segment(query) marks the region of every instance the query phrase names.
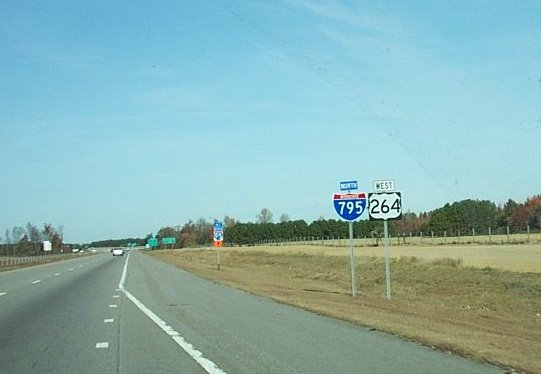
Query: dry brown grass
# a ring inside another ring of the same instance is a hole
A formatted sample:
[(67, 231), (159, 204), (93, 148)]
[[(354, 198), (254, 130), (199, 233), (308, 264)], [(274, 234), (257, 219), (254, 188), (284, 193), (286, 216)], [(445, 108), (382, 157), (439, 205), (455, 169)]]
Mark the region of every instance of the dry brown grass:
[[(530, 263), (517, 260), (516, 250), (526, 250), (534, 261), (539, 261), (540, 247), (514, 246), (506, 256), (504, 251), (494, 258), (486, 259), (485, 248), (439, 248), (438, 256), (429, 248), (409, 248), (410, 252), (399, 252), (396, 247), (392, 248), (394, 256), (392, 266), (393, 300), (388, 302), (385, 297), (385, 274), (381, 248), (374, 248), (372, 254), (363, 247), (363, 255), (357, 256), (358, 298), (352, 299), (350, 290), (348, 250), (313, 246), (305, 247), (294, 246), (239, 249), (223, 249), (221, 253), (221, 270), (217, 271), (215, 251), (202, 250), (184, 251), (160, 251), (152, 253), (156, 257), (213, 280), (325, 315), (350, 321), (392, 333), (441, 349), (530, 373), (541, 373), (541, 280), (540, 267), (535, 267), (536, 272), (514, 272), (495, 269), (502, 264), (506, 267), (521, 270), (519, 263), (530, 269)], [(463, 256), (466, 249), (469, 256)]]
[[(437, 245), (433, 246), (429, 245), (416, 246), (406, 245), (390, 245), (390, 253), (393, 258), (408, 257), (416, 257), (431, 260), (446, 258), (462, 259), (464, 266), (488, 267), (519, 272), (541, 272), (541, 244), (511, 244), (509, 245)], [(244, 251), (262, 250), (267, 252), (276, 253), (305, 252), (310, 253), (319, 253), (330, 255), (349, 256), (349, 246), (344, 247), (301, 245), (289, 245), (285, 246), (251, 247), (236, 248), (237, 250)], [(383, 246), (355, 247), (355, 253), (359, 256), (384, 256)]]

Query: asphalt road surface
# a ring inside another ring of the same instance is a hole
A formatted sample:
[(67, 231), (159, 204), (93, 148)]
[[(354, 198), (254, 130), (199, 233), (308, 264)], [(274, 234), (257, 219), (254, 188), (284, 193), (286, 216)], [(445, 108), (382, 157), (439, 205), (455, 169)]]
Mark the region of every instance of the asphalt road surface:
[(137, 252), (115, 258), (108, 253), (25, 269), (0, 273), (0, 373), (215, 373), (409, 373), (422, 374), (445, 373), (504, 373), (500, 369), (433, 350), (392, 336), (281, 304), (207, 281)]

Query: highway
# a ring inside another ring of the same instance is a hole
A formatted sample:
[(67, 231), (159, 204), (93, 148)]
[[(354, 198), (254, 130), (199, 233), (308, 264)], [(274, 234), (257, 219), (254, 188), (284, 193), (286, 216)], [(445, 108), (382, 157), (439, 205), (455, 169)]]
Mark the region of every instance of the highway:
[(129, 255), (113, 257), (109, 252), (46, 265), (0, 273), (0, 373), (251, 373), (412, 373), (419, 374), (446, 373), (475, 374), (504, 373), (500, 369), (437, 351), (356, 325), (321, 316), (210, 282), (133, 250)]

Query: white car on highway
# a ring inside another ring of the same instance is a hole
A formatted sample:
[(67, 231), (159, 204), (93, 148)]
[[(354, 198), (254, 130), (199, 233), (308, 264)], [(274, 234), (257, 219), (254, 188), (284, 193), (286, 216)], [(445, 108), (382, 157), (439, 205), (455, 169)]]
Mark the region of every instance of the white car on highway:
[(114, 248), (112, 251), (113, 256), (117, 256), (118, 255), (123, 256), (124, 252), (125, 251), (121, 248)]

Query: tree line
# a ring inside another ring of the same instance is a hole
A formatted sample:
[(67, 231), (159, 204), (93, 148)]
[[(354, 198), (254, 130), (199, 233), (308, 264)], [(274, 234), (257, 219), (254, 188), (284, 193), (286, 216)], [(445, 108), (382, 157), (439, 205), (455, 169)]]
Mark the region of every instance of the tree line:
[(144, 238), (125, 238), (121, 239), (111, 239), (94, 241), (84, 246), (95, 248), (108, 248), (121, 247), (125, 247), (129, 244), (135, 244), (135, 246), (143, 246), (147, 243)]
[(63, 226), (55, 227), (49, 223), (45, 223), (41, 228), (29, 222), (25, 227), (15, 226), (11, 230), (6, 229), (3, 240), (3, 244), (0, 245), (0, 255), (30, 255), (39, 254), (43, 249), (43, 241), (50, 241), (52, 248), (52, 253), (59, 253), (71, 249), (64, 242)]
[[(417, 236), (421, 235), (452, 236), (466, 235), (474, 230), (476, 234), (488, 234), (489, 229), (493, 235), (509, 232), (541, 231), (541, 194), (528, 198), (521, 204), (511, 199), (499, 206), (489, 200), (475, 200), (469, 199), (447, 204), (430, 212), (415, 213), (407, 212), (402, 215), (401, 219), (390, 222), (389, 228), (391, 236)], [(263, 243), (322, 239), (345, 238), (349, 237), (349, 227), (341, 220), (320, 218), (310, 223), (303, 220), (290, 220), (288, 214), (282, 214), (277, 223), (273, 222), (273, 214), (268, 208), (264, 208), (256, 216), (256, 222), (239, 222), (227, 215), (224, 219), (224, 245), (251, 245)], [(190, 221), (182, 226), (161, 228), (155, 236), (159, 238), (168, 237), (175, 237), (177, 241), (176, 247), (188, 247), (210, 245), (213, 238), (211, 222), (201, 218), (197, 222)], [(379, 221), (360, 220), (353, 223), (354, 237), (359, 238), (374, 238), (376, 245), (383, 234), (383, 223)], [(149, 233), (145, 240), (153, 236)]]
[[(475, 200), (469, 199), (447, 204), (430, 212), (415, 213), (409, 212), (403, 213), (401, 219), (390, 222), (389, 228), (391, 236), (417, 236), (421, 235), (450, 236), (466, 235), (474, 230), (476, 234), (496, 234), (525, 232), (526, 230), (541, 231), (541, 194), (528, 198), (523, 202), (517, 202), (511, 199), (499, 206), (487, 200)], [(279, 218), (279, 222), (273, 222), (273, 213), (267, 208), (263, 208), (256, 216), (256, 222), (240, 222), (229, 216), (223, 217), (225, 245), (248, 245), (284, 241), (343, 238), (349, 237), (348, 226), (342, 220), (320, 218), (310, 223), (303, 220), (291, 220), (288, 214), (282, 214)], [(173, 237), (177, 240), (174, 247), (179, 248), (211, 245), (213, 238), (213, 223), (203, 218), (196, 221), (191, 220), (183, 225), (162, 227), (155, 234), (151, 233), (142, 238), (112, 239), (93, 242), (87, 245), (94, 247), (116, 247), (125, 246), (129, 243), (141, 246), (145, 245), (151, 237), (157, 238), (160, 244), (164, 237)], [(63, 226), (56, 228), (51, 224), (44, 224), (41, 229), (29, 222), (25, 227), (15, 227), (11, 230), (6, 230), (0, 250), (0, 254), (5, 255), (15, 254), (22, 255), (40, 253), (43, 240), (49, 240), (52, 244), (52, 251), (56, 253), (69, 250), (69, 246), (63, 243)], [(383, 224), (379, 221), (360, 220), (353, 223), (354, 237), (359, 238), (374, 238), (376, 243), (383, 234)]]

